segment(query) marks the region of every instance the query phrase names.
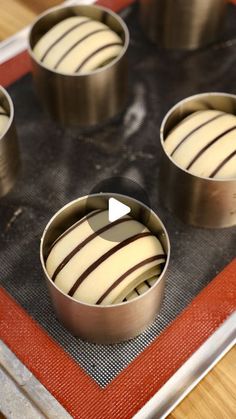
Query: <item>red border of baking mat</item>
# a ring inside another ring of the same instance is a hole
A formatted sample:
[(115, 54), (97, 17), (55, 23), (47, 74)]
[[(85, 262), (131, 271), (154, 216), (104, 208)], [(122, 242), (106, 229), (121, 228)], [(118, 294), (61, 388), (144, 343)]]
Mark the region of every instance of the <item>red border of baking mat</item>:
[[(158, 337), (125, 369), (109, 384), (105, 388), (101, 388), (64, 350), (61, 346), (48, 335), (40, 325), (29, 316), (26, 312), (4, 289), (0, 287), (0, 337), (48, 390), (65, 408), (74, 418), (85, 419), (95, 418), (106, 419), (112, 418), (121, 419), (131, 418), (164, 384), (225, 320), (236, 308), (236, 259), (234, 259), (192, 302), (162, 334)], [(30, 62), (25, 51), (1, 66), (0, 73), (0, 79), (3, 85), (8, 85), (30, 71)], [(98, 3), (117, 10), (133, 2), (125, 0), (120, 1), (104, 0)]]
[(74, 418), (85, 419), (109, 419), (113, 418), (120, 419), (131, 418), (165, 383), (227, 318), (236, 308), (236, 257), (192, 302), (161, 335), (154, 340), (138, 357), (109, 384), (105, 388), (101, 388), (29, 315), (7, 293), (4, 289), (0, 289), (0, 322), (1, 338), (37, 378)]

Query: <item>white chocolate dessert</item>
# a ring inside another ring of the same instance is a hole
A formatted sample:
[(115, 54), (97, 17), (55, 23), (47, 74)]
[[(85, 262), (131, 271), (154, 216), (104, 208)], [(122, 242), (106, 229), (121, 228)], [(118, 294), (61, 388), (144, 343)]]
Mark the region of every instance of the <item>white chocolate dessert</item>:
[(201, 177), (219, 179), (236, 179), (236, 117), (235, 115), (215, 110), (202, 110), (191, 114), (180, 122), (167, 136), (164, 142), (164, 149), (177, 165), (195, 175)]
[(36, 44), (33, 50), (35, 56), (43, 65), (52, 70), (55, 70), (63, 74), (78, 74), (91, 72), (107, 64), (117, 57), (121, 52), (123, 48), (123, 43), (119, 35), (108, 27), (107, 25), (99, 21), (93, 20), (87, 17), (77, 16), (72, 16), (58, 23), (42, 36)]
[[(49, 276), (58, 288), (68, 295), (82, 302), (93, 304), (109, 305), (122, 302), (135, 288), (159, 275), (166, 258), (165, 253), (159, 239), (138, 221), (127, 215), (111, 223), (108, 220), (108, 210), (95, 210), (78, 221), (63, 233), (51, 246), (46, 262), (46, 269)], [(111, 240), (116, 236), (116, 241)], [(91, 219), (93, 227), (91, 227)]]
[(5, 133), (9, 120), (9, 116), (2, 106), (0, 106), (0, 137)]
[(132, 292), (128, 294), (124, 300), (124, 302), (126, 301), (130, 301), (147, 292), (156, 282), (162, 271), (161, 267), (159, 267), (159, 271), (156, 274), (156, 276), (145, 281), (135, 288)]

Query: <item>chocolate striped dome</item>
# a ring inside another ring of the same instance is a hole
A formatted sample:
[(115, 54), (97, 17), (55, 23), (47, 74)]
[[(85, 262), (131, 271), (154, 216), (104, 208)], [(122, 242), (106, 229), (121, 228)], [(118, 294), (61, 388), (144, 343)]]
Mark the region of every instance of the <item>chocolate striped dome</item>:
[(112, 30), (106, 25), (99, 21), (93, 20), (87, 17), (77, 16), (73, 16), (61, 21), (44, 34), (36, 44), (33, 50), (35, 57), (44, 64), (47, 68), (58, 71), (63, 74), (78, 74), (91, 72), (107, 64), (119, 55), (123, 48), (123, 42), (116, 32)]
[(0, 138), (3, 135), (7, 127), (9, 120), (9, 116), (2, 106), (0, 106)]
[(181, 168), (185, 169), (194, 175), (202, 177), (220, 179), (231, 179), (236, 178), (236, 116), (234, 115), (215, 110), (201, 110), (193, 113), (184, 119), (169, 133), (164, 142), (164, 148), (167, 153)]
[[(91, 304), (100, 304), (105, 305), (109, 304), (120, 303), (136, 289), (138, 297), (141, 292), (140, 284), (147, 289), (152, 286), (156, 277), (160, 275), (166, 256), (158, 238), (139, 222), (130, 216), (126, 216), (111, 223), (108, 220), (108, 210), (96, 210), (87, 215), (73, 225), (54, 242), (50, 250), (46, 263), (46, 268), (49, 275), (54, 282), (62, 291), (78, 300)], [(91, 226), (91, 218), (93, 218), (92, 226), (96, 225), (96, 232)], [(120, 238), (118, 241), (112, 241), (112, 237)], [(106, 238), (101, 234), (106, 232)]]
[(146, 280), (139, 285), (125, 297), (124, 301), (130, 301), (134, 299), (148, 291), (156, 282), (158, 278), (159, 274), (160, 275), (162, 270), (161, 265), (158, 270), (157, 268), (156, 276), (155, 276), (152, 278)]

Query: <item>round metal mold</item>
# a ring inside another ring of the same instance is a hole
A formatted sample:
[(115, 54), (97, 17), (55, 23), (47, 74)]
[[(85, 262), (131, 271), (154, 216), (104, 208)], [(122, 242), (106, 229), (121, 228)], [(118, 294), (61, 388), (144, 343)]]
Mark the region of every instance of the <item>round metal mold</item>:
[(222, 29), (227, 2), (226, 0), (145, 0), (140, 0), (140, 20), (144, 31), (149, 39), (154, 42), (160, 47), (164, 48), (179, 49), (195, 49), (212, 43), (218, 40)]
[(232, 94), (212, 92), (214, 93), (204, 93), (195, 95), (182, 100), (169, 110), (161, 125), (160, 132), (160, 136), (162, 148), (162, 156), (160, 174), (160, 187), (161, 192), (160, 197), (164, 205), (184, 222), (198, 227), (215, 228), (230, 227), (236, 225), (236, 179), (222, 179), (206, 178), (193, 175), (186, 170), (177, 165), (171, 157), (166, 152), (164, 148), (164, 141), (169, 132), (173, 128), (188, 115), (196, 111), (213, 109), (236, 115), (236, 96)]
[[(49, 9), (38, 17), (32, 26), (29, 35), (29, 45), (28, 49), (31, 59), (32, 65), (33, 77), (37, 92), (43, 104), (48, 111), (52, 118), (66, 126), (88, 126), (102, 123), (107, 120), (122, 112), (126, 105), (128, 94), (128, 70), (127, 55), (129, 43), (129, 32), (125, 23), (118, 15), (103, 7), (91, 5), (76, 5), (72, 6), (61, 6)], [(106, 22), (106, 24), (120, 36), (123, 42), (123, 46), (122, 53), (108, 64), (91, 72), (79, 74), (63, 74), (56, 70), (50, 69), (37, 59), (34, 54), (33, 49), (38, 40), (50, 29), (59, 22), (71, 16), (85, 16), (95, 20)]]
[[(160, 309), (163, 298), (166, 279), (170, 256), (170, 245), (167, 232), (163, 224), (159, 218), (155, 213), (142, 203), (130, 197), (124, 195), (100, 193), (79, 198), (71, 202), (65, 206), (54, 215), (46, 227), (42, 236), (40, 250), (40, 258), (47, 284), (55, 311), (58, 318), (69, 331), (74, 335), (89, 341), (106, 344), (124, 341), (134, 338), (153, 322)], [(61, 291), (50, 278), (46, 269), (45, 264), (49, 251), (51, 245), (58, 236), (77, 220), (89, 212), (89, 210), (108, 208), (108, 201), (110, 197), (121, 199), (124, 204), (128, 205), (131, 209), (131, 215), (140, 221), (148, 220), (146, 225), (160, 240), (166, 253), (166, 262), (163, 271), (155, 284), (145, 293), (133, 300), (111, 305), (93, 305), (81, 302), (69, 296)]]
[(14, 184), (16, 180), (18, 173), (20, 164), (19, 151), (17, 136), (14, 120), (14, 107), (11, 99), (9, 95), (5, 89), (0, 86), (0, 103), (6, 112), (9, 117), (8, 122), (4, 131), (0, 137), (0, 197), (4, 196), (10, 191)]

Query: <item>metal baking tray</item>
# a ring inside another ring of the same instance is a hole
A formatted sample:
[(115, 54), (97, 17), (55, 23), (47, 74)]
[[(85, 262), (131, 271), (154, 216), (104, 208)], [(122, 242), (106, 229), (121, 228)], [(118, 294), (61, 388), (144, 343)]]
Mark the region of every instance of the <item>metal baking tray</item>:
[[(31, 76), (27, 75), (8, 87), (16, 108), (16, 122), (20, 141), (23, 167), (15, 189), (1, 201), (0, 222), (4, 242), (0, 276), (6, 275), (11, 279), (3, 284), (6, 289), (20, 304), (82, 367), (103, 389), (142, 352), (155, 338), (161, 334), (211, 281), (235, 255), (235, 229), (209, 230), (197, 229), (185, 225), (165, 210), (159, 203), (158, 177), (160, 152), (158, 128), (165, 113), (175, 102), (192, 94), (207, 91), (222, 91), (235, 92), (236, 86), (234, 71), (236, 60), (235, 24), (236, 13), (232, 6), (229, 14), (228, 25), (222, 42), (211, 47), (190, 53), (160, 51), (146, 41), (138, 26), (136, 7), (128, 7), (121, 12), (131, 31), (130, 66), (131, 77), (130, 90), (130, 100), (126, 112), (118, 118), (101, 127), (87, 130), (65, 129), (58, 126), (45, 115), (34, 93)], [(93, 188), (95, 178), (97, 183), (102, 179), (118, 175), (136, 177), (147, 189), (153, 209), (160, 215), (170, 233), (173, 250), (172, 259), (164, 304), (160, 315), (151, 327), (138, 338), (124, 344), (99, 348), (74, 338), (62, 328), (55, 318), (42, 277), (38, 257), (38, 240), (44, 226), (54, 212), (72, 199), (88, 193)], [(202, 378), (235, 343), (235, 315), (233, 313), (164, 385), (134, 417), (139, 418), (164, 418), (194, 387)], [(25, 50), (28, 28), (0, 44), (1, 63)], [(9, 354), (7, 347), (3, 349), (13, 361), (14, 355)], [(43, 299), (38, 304), (37, 297), (39, 292)], [(88, 360), (88, 353), (93, 362), (92, 368)], [(108, 363), (115, 359), (112, 370)], [(17, 369), (10, 374), (17, 374)], [(0, 401), (6, 404), (7, 400)]]

